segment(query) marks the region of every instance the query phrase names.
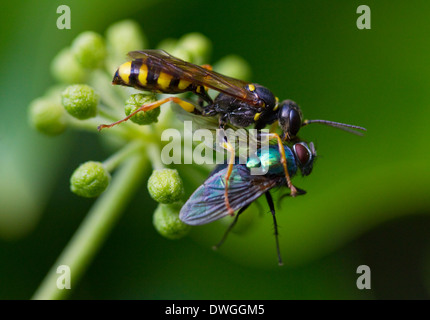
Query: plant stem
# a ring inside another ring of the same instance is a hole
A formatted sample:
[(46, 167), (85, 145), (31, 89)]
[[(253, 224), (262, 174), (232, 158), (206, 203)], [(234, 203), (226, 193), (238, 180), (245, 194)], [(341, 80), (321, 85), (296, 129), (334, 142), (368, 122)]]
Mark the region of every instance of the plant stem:
[(144, 147), (143, 141), (139, 140), (133, 140), (135, 141), (129, 143), (112, 155), (107, 159), (103, 162), (103, 164), (107, 171), (111, 172), (116, 169), (116, 167), (133, 154), (139, 151), (143, 152), (144, 150), (143, 145)]
[(60, 275), (57, 272), (57, 267), (63, 265), (70, 267), (71, 277), (71, 287), (75, 287), (113, 227), (136, 190), (140, 183), (146, 162), (144, 153), (137, 153), (128, 160), (115, 175), (110, 186), (101, 197), (97, 200), (77, 231), (52, 267), (32, 298), (40, 300), (61, 299), (65, 298), (71, 291), (66, 289), (61, 290), (57, 288), (57, 280)]
[(111, 79), (105, 71), (99, 70), (95, 70), (91, 76), (90, 82), (91, 86), (95, 88), (102, 98), (106, 105), (107, 105), (113, 110), (120, 110), (124, 102), (114, 93), (113, 87), (111, 83)]
[(159, 170), (164, 168), (165, 167), (163, 163), (162, 163), (160, 150), (159, 146), (154, 143), (152, 143), (148, 145), (147, 150), (147, 154), (150, 161), (154, 170)]

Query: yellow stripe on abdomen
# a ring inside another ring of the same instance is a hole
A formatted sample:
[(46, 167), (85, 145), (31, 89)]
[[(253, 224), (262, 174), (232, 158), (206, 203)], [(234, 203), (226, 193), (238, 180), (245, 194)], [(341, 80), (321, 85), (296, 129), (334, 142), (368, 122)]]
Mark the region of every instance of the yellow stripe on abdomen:
[(130, 61), (121, 65), (118, 69), (118, 73), (119, 77), (123, 80), (125, 84), (130, 84), (130, 80), (131, 66), (132, 61)]
[(139, 82), (141, 86), (146, 86), (147, 84), (147, 80), (148, 68), (146, 64), (142, 64), (139, 70), (138, 79)]
[(162, 72), (160, 72), (157, 82), (159, 89), (164, 90), (165, 90), (168, 88), (173, 77), (173, 76), (170, 75), (166, 73)]
[(179, 82), (178, 87), (179, 90), (183, 90), (187, 88), (191, 83), (191, 82), (181, 79)]

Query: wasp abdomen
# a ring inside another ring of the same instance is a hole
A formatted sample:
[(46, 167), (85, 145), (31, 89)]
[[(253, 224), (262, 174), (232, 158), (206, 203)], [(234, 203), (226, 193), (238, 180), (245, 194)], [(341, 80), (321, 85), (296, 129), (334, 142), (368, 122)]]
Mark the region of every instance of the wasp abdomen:
[(196, 90), (196, 86), (190, 81), (182, 79), (167, 72), (161, 68), (150, 63), (149, 59), (145, 61), (141, 59), (137, 59), (135, 60), (129, 61), (121, 65), (115, 73), (112, 83), (121, 85), (133, 87), (140, 90), (174, 94)]

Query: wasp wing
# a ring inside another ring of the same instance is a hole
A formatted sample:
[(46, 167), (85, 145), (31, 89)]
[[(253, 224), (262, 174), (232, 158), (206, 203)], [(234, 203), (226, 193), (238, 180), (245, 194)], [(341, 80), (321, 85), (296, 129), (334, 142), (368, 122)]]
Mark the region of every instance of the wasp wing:
[[(225, 193), (225, 177), (227, 170), (226, 165), (222, 165), (214, 170), (210, 177), (194, 192), (182, 208), (179, 217), (185, 223), (191, 225), (202, 225), (219, 219), (228, 215), (228, 211), (225, 202), (224, 191)], [(234, 165), (230, 180), (229, 179), (228, 195), (231, 208), (236, 211), (250, 204), (267, 191), (280, 184), (283, 178), (269, 178), (266, 176), (252, 176), (246, 166), (242, 165)]]
[(251, 104), (257, 104), (257, 97), (251, 92), (246, 89), (249, 83), (238, 79), (232, 78), (194, 64), (184, 61), (169, 54), (163, 50), (145, 50), (143, 51), (133, 51), (128, 53), (128, 56), (133, 59), (141, 59), (145, 62), (149, 59), (148, 64), (153, 65), (177, 78), (186, 80), (201, 86), (207, 87), (245, 101)]

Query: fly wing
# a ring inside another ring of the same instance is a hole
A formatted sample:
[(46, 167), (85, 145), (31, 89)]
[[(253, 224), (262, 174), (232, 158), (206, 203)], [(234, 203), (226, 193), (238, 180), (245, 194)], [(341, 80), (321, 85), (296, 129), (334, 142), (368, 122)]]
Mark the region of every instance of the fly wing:
[(198, 85), (210, 88), (245, 101), (251, 104), (257, 104), (257, 97), (251, 92), (246, 89), (248, 82), (226, 76), (211, 70), (206, 69), (197, 65), (184, 61), (169, 54), (163, 50), (145, 50), (141, 51), (133, 51), (128, 53), (128, 56), (133, 59), (141, 59), (145, 62), (149, 58), (152, 65), (156, 65), (162, 70), (172, 75), (181, 79), (187, 80)]
[[(224, 192), (225, 190), (225, 177), (227, 170), (226, 164), (222, 169), (218, 168), (191, 196), (182, 208), (179, 217), (185, 223), (191, 225), (200, 225), (212, 222), (228, 215), (228, 211), (225, 202)], [(281, 179), (271, 179), (265, 176), (251, 176), (250, 172), (244, 165), (234, 165), (232, 173), (229, 182), (228, 196), (231, 208), (236, 211), (251, 203), (267, 191), (276, 186), (280, 183)]]

